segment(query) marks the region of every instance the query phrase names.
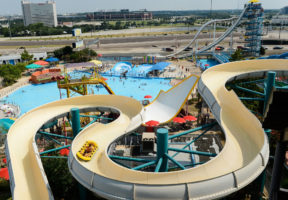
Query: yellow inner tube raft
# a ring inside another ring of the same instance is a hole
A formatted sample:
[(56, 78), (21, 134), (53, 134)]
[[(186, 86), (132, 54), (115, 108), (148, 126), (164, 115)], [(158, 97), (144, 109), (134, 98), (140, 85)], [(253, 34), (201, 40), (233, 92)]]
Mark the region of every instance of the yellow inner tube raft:
[(91, 159), (98, 149), (98, 145), (93, 141), (87, 141), (77, 153), (77, 157), (82, 160), (85, 161), (90, 161)]

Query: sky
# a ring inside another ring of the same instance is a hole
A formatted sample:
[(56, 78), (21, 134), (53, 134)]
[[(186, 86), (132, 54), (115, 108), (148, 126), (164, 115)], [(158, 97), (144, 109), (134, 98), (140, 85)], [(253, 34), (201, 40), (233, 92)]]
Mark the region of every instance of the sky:
[[(133, 10), (145, 9), (153, 11), (154, 10), (210, 10), (210, 0), (100, 0), (56, 0), (57, 14), (74, 13), (85, 12), (89, 12), (101, 10), (109, 10), (114, 9), (118, 10), (126, 8)], [(1, 5), (0, 8), (0, 15), (11, 15), (17, 14), (22, 15), (21, 4), (21, 0), (0, 0)], [(248, 0), (212, 0), (213, 4), (213, 9), (241, 9)], [(288, 6), (288, 0), (261, 0), (264, 9), (279, 9), (285, 6)], [(44, 2), (47, 0), (30, 0), (30, 2)]]

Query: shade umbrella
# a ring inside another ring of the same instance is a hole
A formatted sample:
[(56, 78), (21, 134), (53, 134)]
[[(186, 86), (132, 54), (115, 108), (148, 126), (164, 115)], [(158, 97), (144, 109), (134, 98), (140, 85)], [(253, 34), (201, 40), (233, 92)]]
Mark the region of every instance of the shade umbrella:
[(180, 123), (181, 124), (186, 122), (186, 120), (180, 117), (175, 117), (173, 120), (174, 123)]
[(105, 80), (109, 80), (107, 78), (103, 77), (102, 76), (102, 80), (107, 81)]
[(151, 127), (158, 126), (160, 124), (159, 121), (151, 120), (149, 121), (148, 121), (145, 123), (146, 125)]
[(2, 161), (6, 164), (7, 163), (7, 159), (5, 158), (3, 158)]
[(94, 65), (102, 65), (102, 62), (98, 60), (93, 60), (89, 62), (96, 64)]
[(49, 63), (45, 61), (41, 60), (34, 62), (34, 64), (45, 66), (50, 64)]
[(50, 57), (51, 58), (47, 58), (46, 61), (49, 62), (58, 62), (60, 60), (58, 58)]
[(145, 95), (144, 98), (152, 98), (152, 96), (150, 95)]
[(102, 54), (97, 54), (98, 57), (102, 57)]
[(196, 117), (189, 115), (182, 117), (187, 121), (195, 121), (198, 119)]
[(69, 149), (65, 148), (60, 150), (60, 155), (64, 156), (68, 156), (70, 151)]
[(44, 67), (43, 66), (33, 63), (34, 64), (27, 65), (26, 68), (29, 69), (36, 69)]
[(209, 64), (205, 64), (206, 67), (211, 65), (209, 65)]
[(9, 174), (8, 169), (6, 166), (5, 168), (1, 168), (0, 171), (0, 178), (5, 178), (3, 179), (9, 180)]

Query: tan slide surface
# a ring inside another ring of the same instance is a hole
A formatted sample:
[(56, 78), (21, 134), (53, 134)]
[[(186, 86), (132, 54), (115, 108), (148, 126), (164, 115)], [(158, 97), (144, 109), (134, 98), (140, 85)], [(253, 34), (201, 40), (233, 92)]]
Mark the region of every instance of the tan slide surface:
[[(9, 155), (8, 161), (10, 173), (12, 170), (15, 187), (13, 191), (13, 195), (14, 199), (49, 199), (49, 193), (47, 186), (47, 182), (41, 171), (42, 167), (41, 162), (37, 161), (38, 152), (34, 152), (33, 145), (34, 138), (37, 131), (43, 124), (54, 117), (66, 112), (75, 107), (81, 108), (96, 107), (111, 107), (119, 110), (120, 114), (119, 118), (109, 124), (93, 124), (81, 132), (74, 140), (71, 149), (70, 157), (72, 155), (76, 161), (86, 169), (98, 175), (109, 179), (127, 183), (150, 185), (172, 185), (186, 183), (195, 183), (216, 178), (228, 174), (233, 173), (240, 169), (248, 166), (259, 154), (264, 145), (267, 143), (264, 132), (259, 122), (254, 115), (247, 110), (233, 91), (228, 91), (225, 87), (226, 82), (230, 79), (238, 75), (248, 73), (269, 70), (287, 70), (288, 66), (288, 60), (261, 60), (257, 61), (235, 62), (218, 66), (208, 70), (202, 75), (201, 80), (211, 92), (214, 97), (221, 108), (220, 117), (219, 121), (226, 136), (226, 143), (219, 155), (212, 160), (200, 166), (193, 168), (181, 171), (162, 173), (152, 173), (136, 171), (125, 168), (115, 163), (108, 157), (107, 150), (110, 144), (117, 138), (126, 133), (135, 129), (143, 123), (145, 111), (140, 103), (133, 99), (121, 96), (95, 95), (73, 98), (55, 102), (37, 108), (26, 114), (14, 123), (10, 130), (7, 138), (6, 149)], [(95, 154), (90, 162), (83, 162), (77, 159), (76, 153), (87, 140), (93, 140), (99, 145), (99, 149)], [(265, 166), (263, 166), (257, 171), (255, 176), (261, 173)], [(242, 181), (244, 185), (252, 181), (251, 179)], [(244, 187), (239, 184), (239, 188)]]

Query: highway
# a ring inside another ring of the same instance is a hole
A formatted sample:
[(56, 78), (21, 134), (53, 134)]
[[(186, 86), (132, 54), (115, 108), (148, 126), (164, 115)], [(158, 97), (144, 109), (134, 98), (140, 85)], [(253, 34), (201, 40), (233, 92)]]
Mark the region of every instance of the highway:
[[(105, 38), (101, 38), (100, 41), (101, 44), (117, 44), (124, 43), (153, 42), (177, 40), (189, 40), (194, 37), (194, 34), (180, 34), (178, 35), (169, 35), (149, 36), (125, 37)], [(72, 38), (68, 40), (66, 39), (58, 39), (46, 40), (48, 39), (43, 40), (42, 41), (40, 37), (38, 40), (17, 40), (14, 38), (11, 40), (0, 41), (0, 46), (20, 46), (18, 47), (24, 46), (22, 47), (29, 46), (44, 46), (49, 45), (49, 46), (53, 45), (58, 46), (63, 45), (63, 46), (67, 45), (71, 45), (71, 43), (75, 41), (75, 38), (71, 37)], [(209, 34), (201, 34), (198, 39), (203, 39), (209, 37)], [(216, 34), (216, 37), (218, 37), (222, 34), (220, 32)], [(94, 39), (92, 39), (84, 39), (84, 41), (90, 41)]]

